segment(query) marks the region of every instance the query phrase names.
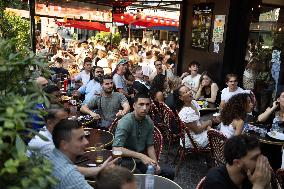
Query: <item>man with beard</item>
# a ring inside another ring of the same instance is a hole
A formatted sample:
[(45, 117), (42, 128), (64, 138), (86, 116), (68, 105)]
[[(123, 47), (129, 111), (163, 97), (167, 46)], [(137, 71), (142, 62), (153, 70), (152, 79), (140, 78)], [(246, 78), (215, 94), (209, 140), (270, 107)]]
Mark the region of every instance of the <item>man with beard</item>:
[(156, 155), (154, 146), (153, 137), (154, 125), (148, 114), (150, 107), (150, 97), (146, 94), (137, 94), (134, 98), (134, 111), (124, 116), (118, 123), (113, 144), (113, 150), (122, 151), (122, 156), (135, 158), (136, 164), (136, 173), (141, 173), (145, 174), (147, 169), (147, 165), (153, 165), (155, 168), (155, 173), (170, 179), (174, 180), (174, 171), (170, 168), (166, 166), (160, 167)]
[(271, 169), (268, 161), (266, 157), (262, 155), (260, 150), (259, 143), (257, 138), (253, 136), (239, 135), (240, 136), (235, 136), (229, 139), (225, 145), (224, 150), (224, 154), (227, 164), (216, 167), (210, 170), (207, 175), (203, 188), (206, 189), (241, 189), (251, 189), (249, 188), (258, 189), (262, 189), (271, 188)]
[[(85, 113), (90, 115), (96, 119), (102, 119), (100, 127), (108, 127), (116, 117), (120, 118), (126, 114), (130, 109), (129, 103), (128, 102), (126, 98), (122, 93), (116, 92), (113, 91), (113, 81), (111, 76), (109, 75), (105, 75), (102, 80), (101, 82), (102, 90), (102, 94), (99, 96), (95, 96), (86, 104), (81, 107), (81, 112)], [(96, 112), (91, 111), (94, 109), (98, 109), (97, 110)], [(122, 111), (121, 109), (122, 106)]]
[(104, 73), (103, 68), (96, 66), (94, 66), (93, 69), (92, 68), (94, 78), (90, 80), (87, 84), (80, 87), (74, 94), (74, 96), (79, 96), (83, 94), (85, 94), (85, 97), (84, 104), (88, 103), (92, 98), (94, 95), (98, 95), (101, 93), (102, 89), (100, 83), (100, 82), (102, 78)]

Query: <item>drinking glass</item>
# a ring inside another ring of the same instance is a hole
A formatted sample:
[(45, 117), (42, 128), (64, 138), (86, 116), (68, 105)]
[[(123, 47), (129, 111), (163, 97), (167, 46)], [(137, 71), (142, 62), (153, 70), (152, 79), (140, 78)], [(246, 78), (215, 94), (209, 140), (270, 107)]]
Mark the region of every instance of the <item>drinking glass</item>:
[(97, 143), (95, 146), (95, 161), (98, 165), (99, 164), (103, 163), (104, 159), (103, 154), (103, 144), (101, 143)]

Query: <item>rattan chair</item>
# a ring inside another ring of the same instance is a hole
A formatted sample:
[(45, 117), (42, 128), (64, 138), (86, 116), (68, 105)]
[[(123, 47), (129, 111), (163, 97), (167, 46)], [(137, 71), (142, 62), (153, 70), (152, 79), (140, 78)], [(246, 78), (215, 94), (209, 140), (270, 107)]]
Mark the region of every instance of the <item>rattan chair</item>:
[(199, 182), (196, 187), (196, 189), (202, 189), (205, 181), (206, 177), (203, 177)]
[[(176, 168), (176, 176), (178, 175), (180, 167), (181, 161), (184, 160), (186, 155), (189, 154), (198, 154), (205, 155), (207, 165), (209, 168), (209, 160), (210, 148), (209, 146), (203, 147), (199, 147), (197, 143), (193, 138), (190, 132), (189, 128), (187, 128), (183, 122), (179, 119), (179, 125), (180, 131), (179, 135), (182, 142), (179, 147), (175, 158), (174, 159), (174, 163), (175, 163), (178, 156), (179, 156), (179, 160), (177, 165)], [(188, 148), (185, 147), (185, 139), (186, 135), (187, 135), (192, 145), (192, 147)]]
[(216, 130), (212, 129), (207, 132), (207, 133), (211, 150), (211, 157), (213, 160), (213, 166), (224, 165), (226, 162), (224, 156), (224, 146), (228, 138), (220, 132)]
[(118, 122), (120, 118), (115, 118), (111, 124), (109, 128), (109, 132), (111, 132), (114, 136), (117, 126)]
[(159, 162), (160, 157), (163, 147), (163, 137), (160, 131), (157, 127), (154, 127), (153, 137), (154, 141), (154, 147), (156, 155), (157, 161)]
[(276, 171), (276, 176), (278, 180), (278, 181), (282, 187), (283, 189), (284, 185), (284, 169), (282, 168), (281, 168)]

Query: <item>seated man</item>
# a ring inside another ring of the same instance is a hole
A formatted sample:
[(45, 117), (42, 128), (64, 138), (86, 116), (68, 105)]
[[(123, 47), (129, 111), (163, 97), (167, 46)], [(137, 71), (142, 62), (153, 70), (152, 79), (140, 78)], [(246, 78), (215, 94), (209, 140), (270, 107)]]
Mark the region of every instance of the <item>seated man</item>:
[[(84, 155), (85, 149), (88, 144), (88, 142), (85, 136), (83, 127), (80, 125), (78, 121), (65, 119), (60, 121), (54, 128), (52, 133), (52, 137), (55, 148), (53, 150), (49, 155), (48, 158), (53, 165), (53, 175), (59, 182), (52, 188), (57, 189), (93, 189), (87, 182), (84, 177), (85, 176), (88, 177), (97, 175), (99, 171), (108, 165), (114, 162), (109, 163), (110, 158), (103, 163), (101, 167), (94, 167), (90, 168), (80, 167), (75, 166), (74, 163), (77, 156)], [(81, 174), (83, 172), (84, 176)]]
[(43, 140), (40, 136), (37, 135), (32, 138), (28, 144), (29, 149), (27, 153), (28, 156), (31, 156), (33, 152), (37, 153), (37, 152), (43, 155), (48, 155), (48, 153), (54, 149), (54, 145), (52, 140), (52, 136), (51, 134), (54, 128), (54, 127), (60, 120), (65, 119), (68, 117), (68, 113), (63, 109), (51, 109), (47, 110), (47, 115), (45, 119), (46, 124), (43, 128), (39, 133), (40, 134), (45, 137), (46, 137), (47, 140)]
[(102, 68), (96, 66), (92, 68), (94, 78), (87, 83), (87, 84), (80, 87), (74, 94), (74, 95), (79, 96), (85, 94), (85, 98), (84, 102), (85, 104), (89, 102), (92, 98), (95, 94), (96, 95), (100, 94), (102, 89), (100, 83), (101, 80), (104, 73)]
[[(129, 104), (126, 98), (122, 93), (114, 92), (113, 91), (113, 81), (111, 76), (109, 75), (105, 75), (101, 83), (103, 93), (99, 96), (95, 96), (87, 103), (89, 104), (84, 104), (81, 108), (81, 112), (88, 114), (89, 114), (96, 119), (102, 119), (101, 125), (99, 126), (103, 127), (107, 127), (110, 126), (113, 120), (117, 117), (121, 117), (125, 115), (125, 114), (129, 112), (130, 108)], [(95, 107), (98, 111), (96, 113), (92, 111)], [(121, 107), (123, 108), (121, 111)]]
[(205, 181), (203, 188), (206, 189), (237, 189), (241, 188), (245, 189), (249, 188), (260, 189), (270, 188), (271, 173), (271, 169), (268, 161), (266, 157), (262, 155), (260, 150), (259, 141), (254, 136), (238, 135), (240, 136), (235, 136), (229, 139), (225, 145), (224, 150), (224, 154), (227, 164), (216, 167), (210, 170), (207, 175)]
[[(47, 86), (43, 88), (43, 90), (48, 96), (47, 96), (50, 103), (51, 104), (60, 104), (61, 98), (61, 92), (59, 88), (55, 85), (47, 85)], [(44, 121), (41, 117), (36, 114), (31, 114), (32, 117), (35, 122), (32, 123), (32, 128), (35, 130), (39, 131), (44, 125)], [(35, 108), (40, 110), (44, 110), (46, 107), (47, 106), (43, 103), (38, 103)], [(41, 122), (43, 123), (40, 123)]]
[(52, 67), (49, 69), (55, 72), (55, 74), (69, 75), (69, 73), (67, 69), (63, 68), (63, 59), (59, 57), (58, 56), (55, 60), (55, 67)]
[(74, 79), (76, 80), (74, 81), (81, 81), (83, 85), (86, 85), (90, 80), (91, 73), (92, 69), (92, 59), (88, 57), (87, 56), (84, 60), (84, 62), (83, 66), (84, 70), (80, 72), (80, 73), (76, 75)]
[(107, 169), (104, 169), (98, 174), (97, 179), (95, 184), (95, 188), (98, 189), (136, 189), (136, 184), (134, 175), (127, 169), (123, 167), (117, 167), (119, 166)]
[(147, 165), (152, 164), (155, 168), (157, 174), (164, 176), (170, 179), (174, 179), (174, 173), (171, 169), (165, 168), (160, 169), (160, 167), (157, 160), (153, 143), (153, 134), (154, 126), (152, 121), (147, 114), (149, 110), (150, 106), (150, 97), (146, 94), (137, 94), (134, 99), (134, 111), (125, 115), (119, 122), (115, 134), (115, 138), (113, 144), (113, 150), (122, 151), (122, 155), (128, 157), (132, 157), (137, 159), (136, 164), (137, 172), (146, 173)]

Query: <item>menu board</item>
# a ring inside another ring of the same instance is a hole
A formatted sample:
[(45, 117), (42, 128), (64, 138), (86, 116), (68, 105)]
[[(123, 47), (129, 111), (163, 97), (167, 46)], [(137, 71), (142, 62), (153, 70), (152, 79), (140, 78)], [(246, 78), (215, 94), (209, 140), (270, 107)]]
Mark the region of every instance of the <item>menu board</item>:
[(210, 33), (212, 19), (213, 5), (212, 3), (208, 4), (209, 3), (204, 3), (200, 4), (194, 4), (193, 6), (193, 10), (192, 29), (192, 35), (191, 46), (196, 48), (205, 49), (203, 50), (209, 49), (209, 45)]

